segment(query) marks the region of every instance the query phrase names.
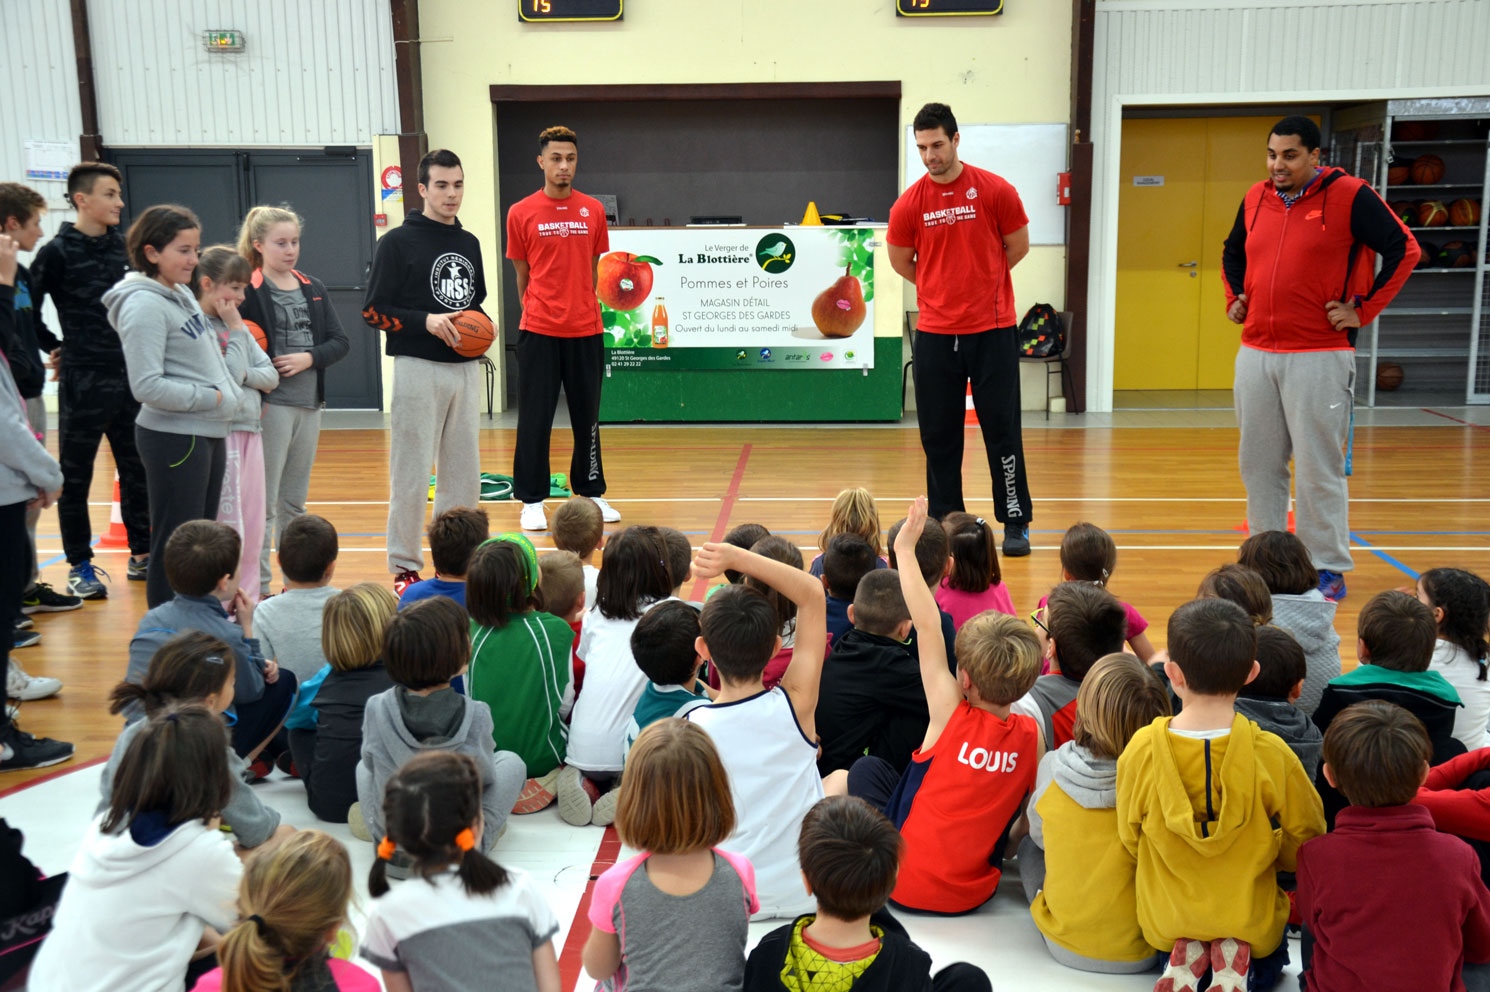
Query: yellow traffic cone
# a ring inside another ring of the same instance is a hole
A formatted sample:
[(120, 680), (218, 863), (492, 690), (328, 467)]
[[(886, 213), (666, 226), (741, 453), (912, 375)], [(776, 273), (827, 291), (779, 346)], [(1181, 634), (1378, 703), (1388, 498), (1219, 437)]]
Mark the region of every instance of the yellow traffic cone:
[(802, 226), (822, 226), (822, 222), (818, 210), (814, 201), (809, 201), (801, 223)]

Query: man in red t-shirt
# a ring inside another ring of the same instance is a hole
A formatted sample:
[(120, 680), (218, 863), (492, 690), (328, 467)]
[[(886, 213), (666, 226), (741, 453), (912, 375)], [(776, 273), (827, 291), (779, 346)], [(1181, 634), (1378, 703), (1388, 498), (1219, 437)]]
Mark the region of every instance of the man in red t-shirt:
[(994, 485), (994, 515), (1004, 526), (1003, 553), (1007, 556), (1028, 556), (1031, 506), (1022, 447), (1020, 389), (1015, 307), (1011, 270), (1029, 251), (1028, 219), (1016, 190), (1000, 176), (961, 162), (956, 155), (960, 136), (950, 107), (932, 102), (920, 110), (912, 123), (917, 146), (928, 173), (903, 193), (891, 210), (888, 237), (890, 262), (895, 271), (916, 286), (920, 312), (913, 352), (919, 428), (927, 465), (927, 490), (932, 517), (964, 510), (961, 471), (967, 383), (978, 415)]
[(604, 354), (601, 317), (595, 290), (597, 258), (609, 249), (605, 209), (599, 201), (572, 188), (577, 165), (577, 137), (570, 128), (559, 126), (541, 131), (538, 162), (545, 179), (544, 188), (513, 205), (508, 212), (506, 257), (513, 261), (522, 309), (517, 354), (519, 380), (518, 423), (514, 461), (515, 495), (523, 504), (519, 522), (524, 530), (547, 529), (543, 501), (550, 491), (550, 437), (561, 384), (565, 393), (574, 438), (569, 480), (574, 492), (596, 501), (606, 522), (618, 522), (621, 515), (606, 502), (599, 429), (599, 414)]

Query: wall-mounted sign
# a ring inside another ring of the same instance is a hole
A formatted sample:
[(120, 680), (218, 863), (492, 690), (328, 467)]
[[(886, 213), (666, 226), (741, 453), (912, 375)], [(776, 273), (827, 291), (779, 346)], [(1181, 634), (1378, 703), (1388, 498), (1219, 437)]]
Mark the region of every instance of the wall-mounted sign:
[(233, 53), (242, 53), (245, 49), (245, 37), (242, 31), (227, 29), (209, 29), (202, 32), (204, 49), (212, 52)]
[(518, 0), (518, 15), (520, 20), (526, 22), (563, 22), (614, 21), (622, 19), (624, 0)]
[(1161, 187), (1165, 185), (1165, 176), (1161, 175), (1134, 175), (1132, 184), (1136, 187)]
[(944, 16), (995, 15), (1003, 13), (1005, 0), (896, 0), (896, 15), (904, 17)]

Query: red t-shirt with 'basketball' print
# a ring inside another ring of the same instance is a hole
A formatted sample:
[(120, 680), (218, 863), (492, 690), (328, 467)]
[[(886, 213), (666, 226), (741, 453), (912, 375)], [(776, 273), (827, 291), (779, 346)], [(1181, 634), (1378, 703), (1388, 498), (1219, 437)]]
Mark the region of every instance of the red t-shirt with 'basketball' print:
[(506, 258), (528, 262), (530, 275), (523, 302), (522, 330), (557, 337), (582, 337), (602, 333), (600, 311), (594, 288), (594, 259), (608, 250), (608, 230), (603, 206), (594, 198), (573, 190), (567, 198), (552, 198), (541, 189), (513, 205), (508, 212)]

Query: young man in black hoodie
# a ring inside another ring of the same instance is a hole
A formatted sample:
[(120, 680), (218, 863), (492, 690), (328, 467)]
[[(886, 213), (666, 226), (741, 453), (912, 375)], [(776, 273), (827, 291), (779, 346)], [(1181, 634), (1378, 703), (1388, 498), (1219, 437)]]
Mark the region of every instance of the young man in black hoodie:
[[(18, 264), (14, 285), (13, 323), (10, 331), (0, 336), (0, 342), (24, 405), (31, 430), (39, 440), (44, 439), (48, 418), (42, 396), (45, 374), (35, 330), (34, 291), (26, 267)], [(47, 612), (64, 612), (82, 608), (81, 598), (58, 594), (49, 584), (41, 582), (36, 551), (36, 526), (41, 510), (37, 505), (26, 510), (25, 518), (31, 554), (31, 569), (21, 608), (23, 614), (14, 631), (16, 648), (30, 646), (40, 642), (40, 634), (33, 629), (28, 614)], [(12, 237), (19, 252), (32, 252), (41, 236), (41, 219), (47, 208), (44, 197), (34, 189), (17, 183), (0, 183), (0, 232)], [(17, 666), (11, 665), (8, 687), (10, 696), (29, 701), (52, 695), (62, 687), (57, 679), (26, 676)]]
[[(76, 222), (62, 224), (57, 235), (39, 250), (32, 267), (38, 342), (49, 354), (59, 382), (59, 460), (65, 477), (57, 514), (70, 571), (67, 592), (84, 599), (107, 598), (106, 573), (92, 564), (92, 533), (88, 502), (100, 440), (106, 436), (119, 474), (121, 510), (132, 557), (127, 567), (128, 580), (145, 581), (150, 545), (148, 494), (143, 464), (136, 448), (134, 432), (140, 405), (130, 389), (120, 338), (110, 323), (101, 297), (129, 271), (124, 240), (118, 229), (123, 206), (120, 171), (104, 162), (85, 162), (71, 168), (67, 183), (68, 202), (78, 210)], [(44, 300), (51, 296), (61, 323), (62, 339), (55, 337), (39, 318)]]
[(394, 358), (393, 417), (390, 457), (390, 500), (387, 530), (388, 566), (396, 595), (418, 580), (430, 466), (438, 467), (434, 515), (459, 507), (479, 504), (479, 362), (454, 351), (461, 338), (450, 317), (461, 311), (480, 308), (486, 293), (480, 243), (457, 220), (464, 192), (463, 170), (458, 156), (442, 148), (425, 155), (419, 164), (418, 189), (425, 203), (421, 211), (409, 214), (402, 226), (383, 236), (378, 245), (361, 315), (368, 325), (386, 333), (386, 354)]

